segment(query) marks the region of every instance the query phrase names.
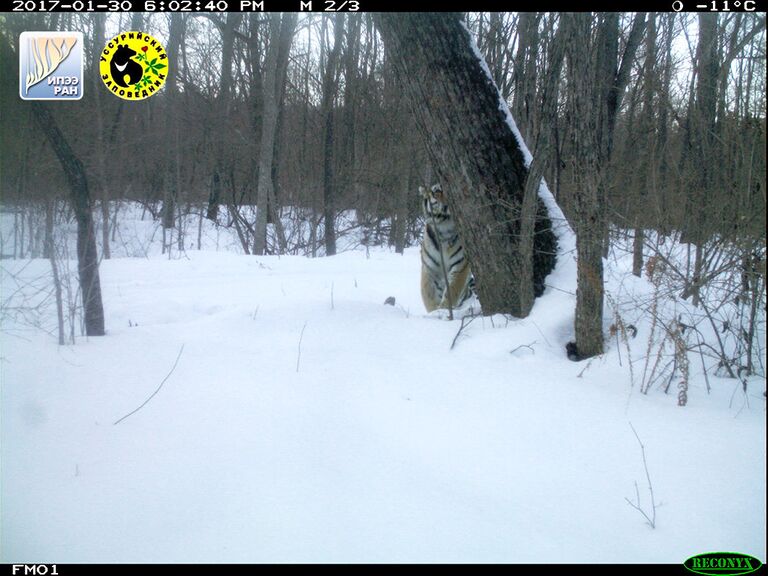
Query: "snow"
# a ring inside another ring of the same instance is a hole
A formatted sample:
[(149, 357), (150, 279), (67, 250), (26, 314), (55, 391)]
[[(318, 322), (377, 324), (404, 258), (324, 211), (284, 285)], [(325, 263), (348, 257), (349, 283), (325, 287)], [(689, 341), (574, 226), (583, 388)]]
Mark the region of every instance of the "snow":
[[(416, 246), (399, 255), (384, 249), (351, 250), (330, 258), (256, 257), (239, 254), (232, 230), (204, 229), (204, 250), (159, 255), (157, 225), (129, 213), (121, 216), (122, 239), (100, 267), (108, 334), (61, 347), (47, 331), (56, 315), (50, 300), (41, 299), (39, 328), (4, 309), (0, 334), (0, 379), (2, 440), (0, 561), (8, 562), (683, 562), (688, 556), (712, 550), (733, 550), (766, 559), (766, 456), (764, 387), (755, 379), (745, 397), (736, 381), (710, 376), (711, 394), (693, 360), (688, 407), (677, 407), (676, 396), (654, 388), (645, 396), (630, 377), (625, 349), (611, 340), (606, 354), (589, 362), (568, 362), (563, 347), (573, 334), (573, 286), (548, 289), (525, 320), (491, 316), (471, 320), (450, 350), (461, 322), (425, 314), (419, 293), (419, 254)], [(6, 302), (26, 280), (48, 277), (47, 260), (2, 260), (2, 293)], [(635, 481), (645, 510), (650, 502), (641, 453), (630, 421), (644, 443), (658, 510), (655, 530), (624, 499), (635, 500)], [(615, 290), (631, 265), (631, 254), (610, 260), (609, 291)], [(629, 344), (640, 369), (648, 327), (639, 321), (640, 336)], [(144, 402), (168, 375), (183, 345), (179, 362), (157, 394), (140, 411), (113, 425)], [(621, 284), (624, 292), (649, 293), (652, 287), (643, 279)], [(395, 295), (396, 306), (382, 304)]]

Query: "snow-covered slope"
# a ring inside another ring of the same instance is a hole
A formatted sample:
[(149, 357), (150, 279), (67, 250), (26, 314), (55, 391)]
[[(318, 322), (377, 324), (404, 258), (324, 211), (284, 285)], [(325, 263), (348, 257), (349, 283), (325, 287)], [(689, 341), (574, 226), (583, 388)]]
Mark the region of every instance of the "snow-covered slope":
[[(332, 258), (256, 257), (221, 251), (188, 251), (182, 258), (116, 258), (101, 264), (108, 335), (60, 348), (50, 335), (5, 317), (0, 334), (2, 403), (1, 559), (5, 562), (425, 562), (679, 562), (704, 551), (734, 550), (766, 559), (766, 476), (765, 403), (758, 385), (750, 390), (749, 407), (734, 381), (709, 377), (714, 390), (707, 394), (702, 376), (692, 367), (688, 407), (677, 407), (675, 397), (654, 389), (645, 396), (631, 383), (626, 354), (612, 342), (607, 353), (587, 364), (567, 361), (563, 346), (572, 336), (574, 297), (566, 287), (550, 288), (527, 319), (477, 318), (467, 322), (451, 351), (460, 324), (425, 314), (419, 296), (419, 251), (413, 247), (402, 256), (383, 250), (351, 251)], [(2, 282), (6, 297), (18, 280), (48, 274), (47, 261), (4, 261)], [(640, 449), (629, 422), (643, 439), (657, 508), (655, 530), (624, 499), (636, 500), (635, 481), (643, 507), (650, 512), (650, 498)], [(117, 425), (113, 423), (143, 403), (168, 375), (183, 345), (177, 365), (152, 401)], [(396, 307), (382, 304), (388, 296), (396, 296)]]

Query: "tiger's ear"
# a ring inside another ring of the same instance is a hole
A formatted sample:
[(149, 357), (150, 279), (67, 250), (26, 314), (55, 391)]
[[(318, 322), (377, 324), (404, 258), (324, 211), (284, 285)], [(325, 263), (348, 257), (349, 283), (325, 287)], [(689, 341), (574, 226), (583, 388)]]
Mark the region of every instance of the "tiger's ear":
[(428, 195), (428, 191), (423, 186), (419, 186), (418, 190), (419, 190), (420, 195), (423, 197), (427, 197)]

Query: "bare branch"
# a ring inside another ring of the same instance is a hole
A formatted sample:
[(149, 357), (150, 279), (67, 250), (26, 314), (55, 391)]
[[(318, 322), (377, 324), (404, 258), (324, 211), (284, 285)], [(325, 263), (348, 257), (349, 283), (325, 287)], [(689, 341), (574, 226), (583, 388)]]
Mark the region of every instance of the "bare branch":
[(138, 407), (113, 423), (114, 426), (118, 424), (130, 416), (137, 412), (147, 404), (160, 390), (166, 381), (167, 381), (174, 371), (184, 350), (184, 345), (182, 344), (178, 354), (174, 363), (171, 369), (154, 392)]

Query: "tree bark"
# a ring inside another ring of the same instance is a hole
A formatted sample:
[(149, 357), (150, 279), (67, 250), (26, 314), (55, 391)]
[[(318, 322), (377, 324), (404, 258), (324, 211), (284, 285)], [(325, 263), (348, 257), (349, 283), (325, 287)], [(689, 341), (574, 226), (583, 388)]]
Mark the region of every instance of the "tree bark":
[[(576, 345), (579, 357), (586, 358), (602, 353), (603, 347), (602, 322), (603, 314), (603, 276), (602, 245), (605, 227), (605, 212), (601, 189), (596, 139), (594, 135), (594, 125), (590, 126), (588, 121), (578, 122), (573, 127), (573, 147), (576, 166), (574, 168), (574, 186), (576, 191), (574, 195), (575, 229), (577, 240), (577, 296), (575, 322)], [(580, 106), (574, 105), (574, 114), (584, 114)], [(579, 66), (568, 67), (578, 76)], [(574, 86), (580, 81), (578, 77), (571, 77)]]
[(604, 79), (596, 85), (590, 51), (591, 25), (591, 14), (563, 14), (561, 25), (568, 27), (568, 65), (569, 109), (573, 124), (571, 131), (574, 161), (574, 192), (573, 205), (575, 217), (573, 222), (577, 238), (577, 298), (575, 320), (576, 358), (587, 358), (603, 352), (602, 320), (603, 316), (603, 278), (602, 245), (606, 225), (603, 190), (600, 171), (598, 129), (601, 124), (600, 104), (604, 101), (600, 95), (596, 98), (593, 91), (605, 85)]
[(577, 240), (577, 298), (575, 319), (576, 357), (582, 359), (603, 353), (603, 248), (607, 241), (606, 192), (616, 118), (629, 78), (629, 71), (645, 27), (645, 14), (635, 15), (621, 61), (618, 63), (618, 14), (600, 14), (593, 40), (593, 15), (586, 13), (568, 13), (561, 16), (561, 25), (566, 27), (568, 37), (566, 54), (568, 63), (569, 111), (572, 122), (571, 133), (574, 161), (574, 224)]
[[(484, 62), (474, 49), (472, 39), (456, 13), (448, 13), (375, 14), (376, 22), (432, 161), (433, 166), (460, 229), (476, 281), (477, 292), (484, 314), (507, 313), (520, 317), (526, 316), (531, 309), (522, 302), (519, 287), (520, 255), (518, 251), (521, 203), (528, 171), (518, 141), (507, 123), (506, 106), (502, 106), (498, 89), (483, 67)], [(554, 244), (554, 234), (549, 230), (538, 236), (547, 236)]]

